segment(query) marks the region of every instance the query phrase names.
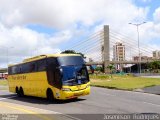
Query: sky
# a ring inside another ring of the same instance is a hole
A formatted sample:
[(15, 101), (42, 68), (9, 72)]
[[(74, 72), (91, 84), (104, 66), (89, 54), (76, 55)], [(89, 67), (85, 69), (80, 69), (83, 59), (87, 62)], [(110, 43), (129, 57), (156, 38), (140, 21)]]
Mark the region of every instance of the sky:
[(103, 28), (103, 25), (109, 25), (110, 29), (120, 32), (128, 36), (136, 41), (137, 37), (136, 27), (127, 23), (140, 23), (145, 21), (146, 23), (140, 26), (140, 37), (141, 43), (145, 43), (156, 50), (160, 50), (159, 45), (160, 47), (160, 0), (33, 0), (0, 0), (0, 68), (5, 67), (9, 64), (16, 63), (21, 61), (25, 58), (41, 54), (56, 53), (60, 53), (61, 51), (66, 49), (66, 46), (69, 46), (79, 41), (86, 39), (89, 35), (102, 28)]

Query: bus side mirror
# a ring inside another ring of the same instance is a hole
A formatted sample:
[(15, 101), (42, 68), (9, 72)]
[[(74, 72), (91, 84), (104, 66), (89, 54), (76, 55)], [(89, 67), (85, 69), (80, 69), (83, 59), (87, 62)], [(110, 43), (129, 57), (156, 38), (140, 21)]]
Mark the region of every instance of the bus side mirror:
[(63, 72), (62, 68), (59, 69), (60, 75), (61, 80), (63, 77)]

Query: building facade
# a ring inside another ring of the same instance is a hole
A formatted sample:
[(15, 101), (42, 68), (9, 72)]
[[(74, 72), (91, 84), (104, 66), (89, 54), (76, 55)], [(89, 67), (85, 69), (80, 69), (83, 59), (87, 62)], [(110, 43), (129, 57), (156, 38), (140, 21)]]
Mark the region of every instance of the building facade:
[(160, 59), (160, 51), (156, 50), (157, 51), (153, 51), (153, 59)]
[(113, 47), (113, 60), (116, 61), (125, 61), (125, 45), (121, 44), (123, 43), (117, 42), (116, 43)]
[[(125, 45), (124, 45), (120, 42), (116, 42), (116, 43), (113, 47), (113, 61), (125, 61)], [(115, 67), (117, 70), (121, 71), (123, 66), (124, 65), (118, 64), (116, 64)]]

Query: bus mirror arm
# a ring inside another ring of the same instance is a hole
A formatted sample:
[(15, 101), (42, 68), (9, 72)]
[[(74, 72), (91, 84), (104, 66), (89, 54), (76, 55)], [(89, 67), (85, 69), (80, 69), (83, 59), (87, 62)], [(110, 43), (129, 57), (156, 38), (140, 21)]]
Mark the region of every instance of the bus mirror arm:
[(62, 68), (59, 66), (57, 66), (56, 69), (59, 70)]
[(59, 69), (60, 75), (60, 90), (62, 87), (63, 82), (62, 84), (63, 78), (63, 70), (61, 69)]

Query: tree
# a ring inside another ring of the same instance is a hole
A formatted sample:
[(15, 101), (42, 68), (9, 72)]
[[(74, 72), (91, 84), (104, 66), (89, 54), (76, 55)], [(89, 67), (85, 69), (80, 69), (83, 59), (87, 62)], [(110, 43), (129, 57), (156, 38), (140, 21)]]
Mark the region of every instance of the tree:
[(158, 70), (160, 67), (160, 61), (156, 61), (149, 63), (148, 68), (149, 66), (149, 69), (153, 70), (157, 70), (155, 71), (158, 72)]
[(75, 54), (77, 53), (73, 50), (64, 50), (66, 51), (62, 51), (61, 54)]
[(62, 51), (61, 54), (79, 54), (85, 59), (86, 58), (84, 54), (80, 52), (75, 52), (75, 50), (64, 50), (66, 51)]
[(111, 79), (112, 77), (112, 73), (115, 68), (113, 64), (109, 64), (107, 67), (109, 70), (110, 68)]
[(99, 67), (99, 66), (95, 68), (95, 71), (103, 72), (104, 71), (103, 67)]

